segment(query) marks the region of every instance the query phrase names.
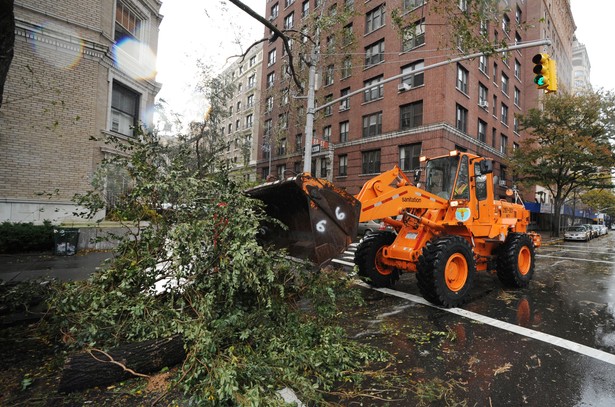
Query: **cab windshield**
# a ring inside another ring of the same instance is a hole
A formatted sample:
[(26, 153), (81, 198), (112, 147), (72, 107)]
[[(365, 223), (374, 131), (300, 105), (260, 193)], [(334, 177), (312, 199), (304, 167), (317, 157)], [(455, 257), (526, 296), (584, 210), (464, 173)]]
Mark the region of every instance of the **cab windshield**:
[(426, 171), (426, 190), (431, 193), (439, 196), (445, 199), (450, 199), (452, 193), (459, 161), (459, 156), (449, 156), (431, 160), (427, 162)]

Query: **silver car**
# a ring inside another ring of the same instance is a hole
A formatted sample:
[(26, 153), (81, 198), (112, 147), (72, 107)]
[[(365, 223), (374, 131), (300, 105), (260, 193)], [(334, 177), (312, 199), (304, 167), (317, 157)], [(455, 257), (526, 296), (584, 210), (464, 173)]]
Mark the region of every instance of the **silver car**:
[(587, 228), (583, 226), (574, 226), (567, 229), (564, 234), (564, 240), (572, 240), (589, 241), (591, 238), (591, 231)]

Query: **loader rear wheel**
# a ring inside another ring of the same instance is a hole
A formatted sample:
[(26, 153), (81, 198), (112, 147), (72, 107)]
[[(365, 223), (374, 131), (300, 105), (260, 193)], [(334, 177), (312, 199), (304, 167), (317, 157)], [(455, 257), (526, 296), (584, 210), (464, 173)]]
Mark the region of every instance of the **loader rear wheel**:
[(417, 266), (417, 274), (418, 286), (424, 298), (433, 303), (447, 307), (457, 307), (466, 302), (473, 284), (474, 276), (476, 269), (474, 257), (470, 244), (463, 238), (459, 236), (446, 236), (438, 238), (434, 238), (424, 247)]
[(391, 287), (399, 278), (399, 270), (390, 266), (384, 264), (379, 260), (380, 254), (384, 247), (392, 244), (397, 236), (393, 233), (389, 232), (375, 232), (363, 238), (356, 251), (354, 261), (358, 268), (358, 275), (365, 281), (375, 287)]
[(535, 252), (532, 239), (526, 233), (510, 233), (499, 252), (497, 264), (497, 274), (499, 279), (505, 286), (517, 288), (523, 288), (527, 287), (534, 274), (534, 268)]

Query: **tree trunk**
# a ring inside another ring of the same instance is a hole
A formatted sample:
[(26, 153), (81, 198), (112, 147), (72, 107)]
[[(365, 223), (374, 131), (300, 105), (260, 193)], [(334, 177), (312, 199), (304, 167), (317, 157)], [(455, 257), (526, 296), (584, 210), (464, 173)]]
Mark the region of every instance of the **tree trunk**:
[(125, 379), (158, 371), (165, 367), (171, 367), (181, 362), (186, 358), (182, 336), (175, 336), (169, 338), (126, 344), (105, 352), (94, 349), (90, 351), (69, 356), (64, 366), (58, 389), (59, 392), (69, 392), (81, 390), (92, 387), (108, 385)]

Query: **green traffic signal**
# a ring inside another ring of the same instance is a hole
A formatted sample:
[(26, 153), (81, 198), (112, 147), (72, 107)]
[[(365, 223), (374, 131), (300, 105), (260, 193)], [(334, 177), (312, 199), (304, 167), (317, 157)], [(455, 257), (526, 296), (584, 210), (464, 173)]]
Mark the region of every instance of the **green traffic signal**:
[(539, 89), (546, 89), (549, 85), (549, 55), (540, 53), (535, 55), (532, 59), (532, 61), (535, 65), (533, 71), (536, 76), (534, 78), (534, 82)]

